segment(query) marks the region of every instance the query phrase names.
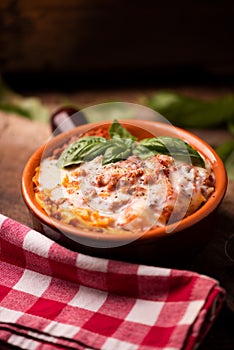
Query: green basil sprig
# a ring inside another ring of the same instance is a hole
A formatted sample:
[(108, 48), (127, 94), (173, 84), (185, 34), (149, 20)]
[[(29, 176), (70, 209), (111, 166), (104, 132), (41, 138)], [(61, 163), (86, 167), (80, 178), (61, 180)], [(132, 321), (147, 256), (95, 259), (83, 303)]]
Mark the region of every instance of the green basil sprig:
[(109, 140), (108, 145), (108, 147), (103, 155), (102, 164), (104, 165), (126, 159), (131, 155), (132, 155), (133, 140), (131, 139), (120, 139), (115, 139)]
[(102, 154), (102, 164), (104, 165), (126, 159), (132, 155), (136, 155), (142, 159), (144, 159), (157, 154), (164, 154), (184, 160), (185, 162), (191, 160), (194, 165), (204, 167), (204, 161), (198, 152), (183, 140), (165, 136), (154, 138), (147, 138), (138, 142), (134, 136), (130, 134), (127, 130), (120, 125), (118, 121), (115, 121), (110, 128), (109, 133), (112, 138), (108, 139), (101, 137), (93, 136), (89, 136), (81, 138), (69, 145), (62, 153), (57, 163), (59, 167), (65, 167), (76, 164), (77, 165), (83, 162), (91, 160)]
[(127, 129), (122, 126), (117, 120), (114, 120), (114, 121), (111, 126), (109, 130), (109, 134), (112, 139), (116, 138), (127, 139), (137, 140), (137, 138), (130, 133), (129, 133)]
[(139, 156), (140, 158), (145, 159), (153, 155), (162, 154), (169, 155), (175, 158), (180, 159), (186, 161), (184, 162), (191, 160), (192, 164), (198, 166), (203, 167), (205, 166), (204, 161), (198, 152), (187, 143), (181, 139), (177, 138), (170, 137), (164, 136), (154, 138), (148, 138), (141, 140), (133, 151), (134, 154)]
[[(84, 158), (87, 157), (87, 160), (91, 160), (103, 152), (104, 151), (100, 150), (100, 146), (102, 146), (106, 145), (107, 139), (102, 137), (92, 136), (88, 136), (79, 139), (69, 145), (62, 153), (59, 158), (57, 163), (58, 167), (66, 167), (71, 165), (78, 164), (82, 163)], [(93, 154), (93, 158), (92, 158), (91, 154)]]
[[(57, 163), (58, 167), (66, 167), (72, 165), (78, 165), (86, 161), (90, 161), (100, 155), (103, 155), (102, 164), (104, 165), (110, 163), (116, 162), (121, 160), (126, 159), (132, 154), (132, 146), (134, 141), (130, 139), (121, 139), (119, 138), (108, 140), (104, 138), (98, 138), (94, 136), (89, 136), (89, 138), (84, 137), (76, 141), (66, 148), (61, 155)], [(92, 143), (92, 138), (94, 139)]]
[(234, 139), (227, 141), (216, 148), (216, 151), (223, 161), (225, 165), (228, 177), (230, 180), (234, 180)]
[(234, 119), (234, 95), (229, 95), (208, 101), (204, 101), (199, 99), (189, 97), (184, 95), (166, 91), (160, 91), (148, 97), (143, 97), (142, 102), (148, 107), (159, 113), (169, 120), (172, 124), (187, 128), (214, 128), (226, 124)]

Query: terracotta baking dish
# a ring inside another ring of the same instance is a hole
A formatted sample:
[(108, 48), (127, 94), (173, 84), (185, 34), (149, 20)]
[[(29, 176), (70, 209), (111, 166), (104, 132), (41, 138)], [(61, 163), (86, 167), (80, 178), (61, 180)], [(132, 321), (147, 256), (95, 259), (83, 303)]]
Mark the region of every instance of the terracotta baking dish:
[(68, 132), (63, 133), (48, 141), (48, 143), (40, 147), (30, 158), (25, 167), (22, 178), (22, 191), (23, 197), (32, 215), (34, 228), (65, 246), (84, 253), (97, 256), (118, 259), (140, 263), (151, 264), (162, 266), (173, 266), (186, 267), (187, 262), (202, 248), (212, 235), (213, 214), (215, 210), (221, 202), (225, 194), (227, 183), (227, 178), (225, 168), (220, 158), (208, 144), (193, 134), (182, 129), (163, 123), (139, 120), (119, 121), (125, 127), (133, 134), (140, 139), (148, 137), (164, 135), (169, 136), (178, 137), (186, 141), (200, 152), (210, 163), (212, 167), (216, 181), (215, 186), (215, 191), (209, 199), (200, 209), (177, 224), (150, 230), (144, 233), (135, 239), (133, 239), (134, 233), (130, 232), (125, 235), (112, 235), (105, 233), (95, 233), (79, 229), (69, 225), (64, 224), (48, 216), (35, 200), (34, 191), (34, 186), (32, 180), (36, 167), (39, 165), (42, 158), (51, 154), (54, 149), (61, 146), (74, 135), (79, 135), (93, 128), (101, 126), (108, 128), (112, 122), (97, 123), (82, 125)]

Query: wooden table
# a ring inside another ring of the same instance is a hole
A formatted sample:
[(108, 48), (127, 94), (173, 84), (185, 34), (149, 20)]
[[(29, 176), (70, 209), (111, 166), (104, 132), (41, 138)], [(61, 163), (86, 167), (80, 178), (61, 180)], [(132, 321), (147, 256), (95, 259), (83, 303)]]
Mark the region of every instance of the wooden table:
[[(21, 195), (21, 175), (25, 164), (27, 160), (36, 148), (46, 141), (50, 135), (50, 126), (39, 124), (17, 116), (7, 114), (0, 112), (0, 163), (1, 167), (0, 178), (0, 212), (28, 226), (32, 226), (31, 220)], [(234, 234), (234, 219), (233, 215), (234, 209), (234, 182), (229, 182), (228, 189), (225, 198), (218, 210), (216, 219), (217, 224), (214, 228), (213, 236), (206, 247), (199, 254), (194, 260), (191, 265), (191, 270), (206, 274), (219, 280), (221, 285), (227, 290), (227, 297), (225, 306), (211, 330), (200, 347), (201, 350), (234, 350), (234, 334), (233, 330), (234, 318), (234, 262), (229, 259), (225, 254), (225, 243), (228, 238)], [(86, 92), (70, 95), (70, 99), (80, 105), (91, 105), (112, 98), (116, 100), (135, 102), (142, 93), (139, 91), (107, 91), (101, 92)], [(213, 146), (217, 145), (230, 137), (225, 130), (194, 130), (195, 133), (204, 139)], [(47, 105), (51, 112), (55, 110), (60, 104), (64, 97), (58, 94), (41, 94), (42, 101)], [(187, 93), (194, 96), (200, 96), (205, 94), (207, 98), (214, 96), (221, 95), (227, 92), (226, 90), (215, 91), (209, 90), (194, 90), (187, 88)], [(13, 347), (5, 346), (1, 344), (1, 349), (8, 349)]]

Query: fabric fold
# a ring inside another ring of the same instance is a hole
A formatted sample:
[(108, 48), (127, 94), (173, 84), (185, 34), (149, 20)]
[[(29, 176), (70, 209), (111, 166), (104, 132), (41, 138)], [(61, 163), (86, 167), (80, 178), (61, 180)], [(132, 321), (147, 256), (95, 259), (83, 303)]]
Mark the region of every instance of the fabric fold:
[(74, 252), (61, 246), (43, 235), (9, 218), (0, 215), (0, 320), (0, 340), (25, 349), (54, 349), (58, 348), (69, 349), (140, 350), (161, 349), (195, 349), (214, 322), (224, 302), (225, 292), (214, 279), (193, 272), (135, 264), (93, 257)]

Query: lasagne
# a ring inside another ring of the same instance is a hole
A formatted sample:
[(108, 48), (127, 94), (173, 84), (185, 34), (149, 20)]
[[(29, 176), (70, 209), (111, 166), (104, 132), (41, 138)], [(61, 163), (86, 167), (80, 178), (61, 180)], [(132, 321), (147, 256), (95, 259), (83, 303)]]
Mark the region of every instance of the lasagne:
[(35, 171), (34, 179), (36, 200), (49, 216), (72, 226), (86, 228), (94, 231), (123, 232), (131, 232), (135, 233), (144, 232), (154, 228), (176, 222), (193, 213), (205, 203), (214, 191), (215, 181), (210, 165), (205, 163), (204, 167), (195, 165), (190, 162), (185, 162), (168, 154), (151, 154), (146, 157), (141, 157), (137, 154), (132, 153), (124, 158), (103, 165), (103, 154), (98, 155), (89, 160), (63, 167), (58, 166), (58, 158), (63, 150), (56, 150), (52, 156), (42, 160), (40, 165)]

